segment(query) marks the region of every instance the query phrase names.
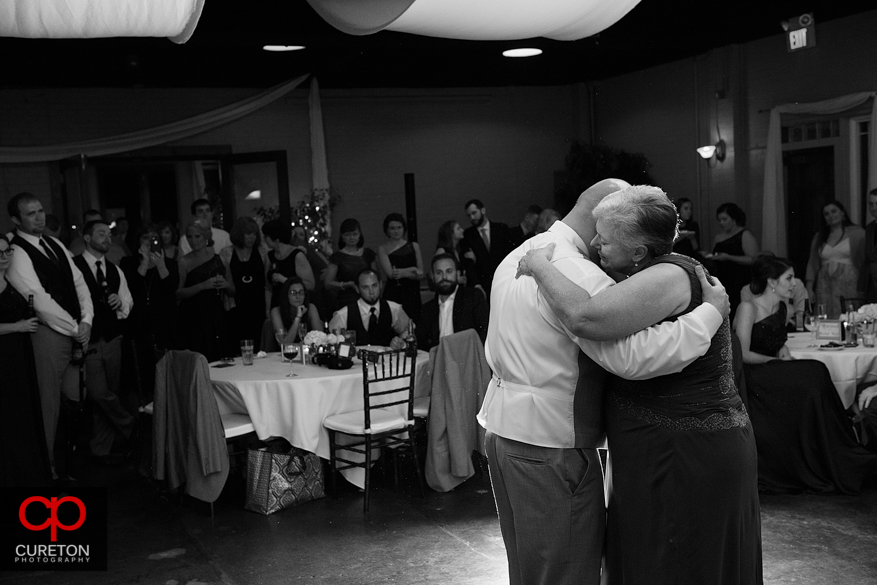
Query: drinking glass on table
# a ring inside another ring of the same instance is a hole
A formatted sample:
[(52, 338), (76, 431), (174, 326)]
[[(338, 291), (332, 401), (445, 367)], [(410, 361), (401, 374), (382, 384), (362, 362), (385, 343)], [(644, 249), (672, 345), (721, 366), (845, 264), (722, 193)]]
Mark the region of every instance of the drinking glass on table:
[(299, 352), (298, 345), (293, 343), (285, 343), (281, 345), (283, 357), (290, 363), (290, 373), (285, 376), (288, 377), (295, 377), (299, 375), (293, 371), (294, 367), (294, 358), (297, 357)]
[(282, 354), (282, 349), (286, 335), (286, 330), (283, 328), (278, 328), (274, 330), (275, 338), (278, 344), (278, 346), (281, 350), (281, 361), (286, 361)]

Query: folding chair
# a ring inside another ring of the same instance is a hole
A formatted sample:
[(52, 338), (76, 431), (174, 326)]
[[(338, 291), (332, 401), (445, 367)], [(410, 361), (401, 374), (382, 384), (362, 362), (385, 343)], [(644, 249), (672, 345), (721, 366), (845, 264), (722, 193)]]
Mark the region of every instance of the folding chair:
[[(369, 510), (370, 476), (373, 449), (387, 447), (410, 449), (416, 468), (421, 497), (424, 493), (420, 466), (414, 441), (413, 397), (417, 348), (412, 346), (401, 350), (381, 351), (364, 351), (362, 357), (363, 381), (363, 409), (329, 416), (322, 423), (329, 433), (330, 443), (331, 489), (334, 497), (337, 493), (337, 472), (352, 468), (363, 468), (365, 473), (364, 514)], [(336, 440), (336, 432), (351, 438), (351, 443), (339, 444)], [(357, 455), (342, 455), (339, 451), (347, 451)]]

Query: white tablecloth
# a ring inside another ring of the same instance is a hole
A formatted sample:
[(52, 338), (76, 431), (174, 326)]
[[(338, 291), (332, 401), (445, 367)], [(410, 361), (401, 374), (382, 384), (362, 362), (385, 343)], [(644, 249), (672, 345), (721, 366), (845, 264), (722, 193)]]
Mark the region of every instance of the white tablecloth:
[[(847, 348), (832, 351), (822, 350), (818, 347), (806, 347), (812, 343), (810, 333), (790, 334), (787, 344), (793, 357), (797, 359), (814, 359), (825, 363), (828, 369), (845, 408), (851, 407), (855, 396), (856, 386), (864, 382), (877, 381), (877, 348), (865, 348), (861, 344), (856, 348)], [(822, 345), (829, 343), (825, 340), (816, 340), (815, 344)]]
[[(273, 437), (283, 437), (296, 447), (312, 452), (325, 459), (329, 459), (330, 453), (328, 433), (322, 423), (328, 415), (363, 409), (362, 363), (356, 358), (353, 368), (346, 370), (331, 370), (325, 367), (295, 363), (293, 367), (298, 376), (293, 378), (286, 377), (290, 370), (290, 363), (281, 363), (279, 353), (270, 353), (267, 358), (256, 359), (253, 366), (243, 366), (239, 357), (232, 366), (224, 368), (210, 367), (210, 374), (221, 414), (240, 413), (249, 415), (259, 438), (263, 440)], [(415, 397), (425, 396), (431, 393), (428, 374), (429, 353), (418, 352), (415, 375)], [(364, 482), (357, 473), (350, 474), (344, 476), (361, 487)]]

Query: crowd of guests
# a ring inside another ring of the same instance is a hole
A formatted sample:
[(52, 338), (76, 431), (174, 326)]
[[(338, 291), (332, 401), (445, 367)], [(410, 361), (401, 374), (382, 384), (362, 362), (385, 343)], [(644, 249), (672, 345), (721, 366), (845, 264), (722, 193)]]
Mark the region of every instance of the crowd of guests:
[[(96, 461), (111, 465), (121, 463), (131, 450), (135, 419), (119, 399), (123, 368), (136, 372), (145, 403), (152, 388), (155, 363), (168, 348), (198, 351), (211, 361), (239, 353), (239, 340), (252, 339), (256, 350), (276, 350), (275, 343), (300, 341), (311, 330), (356, 330), (358, 343), (400, 347), (414, 336), (423, 350), (438, 346), (440, 338), (471, 327), (484, 340), (487, 331), (489, 290), (496, 264), (512, 249), (539, 230), (543, 209), (531, 205), (518, 226), (489, 221), (484, 203), (473, 199), (463, 206), (471, 224), (465, 231), (456, 220), (447, 222), (439, 229), (439, 244), (426, 266), (419, 244), (408, 240), (406, 219), (399, 213), (389, 213), (381, 224), (387, 239), (374, 250), (366, 245), (357, 219), (342, 220), (336, 249), (327, 239), (311, 245), (304, 230), (277, 219), (260, 224), (250, 217), (236, 218), (230, 233), (215, 225), (212, 203), (204, 198), (191, 203), (191, 218), (180, 235), (172, 223), (143, 224), (136, 234), (128, 232), (128, 222), (121, 217), (111, 225), (97, 209), (85, 212), (81, 232), (66, 244), (59, 238), (60, 224), (29, 192), (14, 196), (6, 208), (15, 230), (0, 238), (0, 341), (4, 372), (17, 371), (16, 384), (30, 390), (2, 398), (2, 406), (19, 424), (3, 429), (12, 437), (44, 437), (27, 443), (34, 449), (11, 449), (19, 440), (1, 441), (0, 485), (44, 485), (58, 476), (55, 458), (57, 430), (63, 396), (74, 402), (87, 395), (94, 416), (91, 455)], [(79, 390), (77, 368), (84, 367), (87, 388)], [(421, 290), (435, 290), (435, 296), (422, 306)], [(40, 367), (35, 367), (34, 356), (40, 356)]]

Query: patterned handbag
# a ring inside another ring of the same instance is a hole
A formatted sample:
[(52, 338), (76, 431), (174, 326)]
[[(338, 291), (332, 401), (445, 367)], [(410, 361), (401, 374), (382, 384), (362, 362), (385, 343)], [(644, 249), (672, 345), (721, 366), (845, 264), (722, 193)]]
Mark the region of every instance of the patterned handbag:
[(273, 452), (267, 449), (249, 450), (248, 457), (245, 509), (267, 515), (288, 507), (325, 497), (323, 470), (322, 463), (316, 454), (294, 447), (287, 452)]

